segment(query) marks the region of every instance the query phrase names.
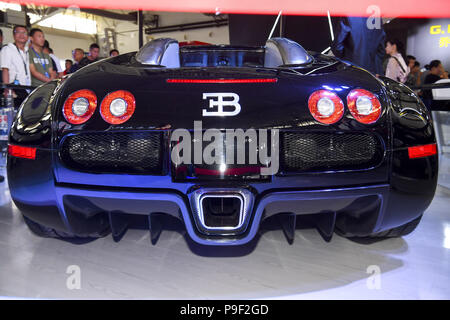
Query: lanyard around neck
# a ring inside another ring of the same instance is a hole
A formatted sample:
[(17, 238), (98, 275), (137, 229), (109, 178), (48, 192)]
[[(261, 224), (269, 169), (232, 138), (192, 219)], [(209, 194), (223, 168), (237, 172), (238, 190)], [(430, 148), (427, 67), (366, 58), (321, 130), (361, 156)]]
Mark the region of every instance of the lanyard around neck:
[(18, 47), (15, 43), (14, 44), (16, 48), (23, 63), (26, 76), (28, 77), (27, 66), (25, 60), (23, 58), (19, 48)]

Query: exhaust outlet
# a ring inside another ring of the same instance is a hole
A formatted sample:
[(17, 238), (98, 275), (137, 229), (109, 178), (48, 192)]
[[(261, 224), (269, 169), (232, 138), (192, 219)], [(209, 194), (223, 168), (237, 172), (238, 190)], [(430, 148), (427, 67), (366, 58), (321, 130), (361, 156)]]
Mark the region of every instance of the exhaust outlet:
[(249, 191), (245, 189), (234, 189), (229, 188), (217, 189), (211, 189), (199, 189), (193, 192), (190, 199), (192, 211), (197, 228), (201, 233), (208, 235), (237, 235), (243, 233), (247, 228), (253, 205), (253, 194)]

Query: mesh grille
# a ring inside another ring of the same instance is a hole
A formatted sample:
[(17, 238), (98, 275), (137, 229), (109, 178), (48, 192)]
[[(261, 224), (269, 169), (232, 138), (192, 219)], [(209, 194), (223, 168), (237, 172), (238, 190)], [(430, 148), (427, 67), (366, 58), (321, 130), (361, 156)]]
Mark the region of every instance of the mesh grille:
[(143, 173), (161, 174), (162, 168), (162, 134), (158, 132), (111, 132), (107, 133), (86, 133), (69, 136), (64, 141), (61, 151), (61, 159), (67, 166), (81, 171), (100, 172)]
[(371, 168), (379, 164), (383, 157), (383, 149), (380, 140), (374, 135), (362, 133), (348, 133), (344, 134), (328, 133), (284, 133), (282, 137), (282, 147), (281, 158), (283, 169), (287, 171), (303, 171), (354, 170)]

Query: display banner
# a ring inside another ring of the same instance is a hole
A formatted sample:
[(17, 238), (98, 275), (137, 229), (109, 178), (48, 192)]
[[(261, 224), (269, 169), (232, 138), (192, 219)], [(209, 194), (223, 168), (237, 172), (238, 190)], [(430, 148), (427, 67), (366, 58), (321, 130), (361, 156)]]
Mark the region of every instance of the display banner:
[(411, 26), (408, 30), (407, 47), (407, 52), (415, 57), (420, 62), (422, 67), (434, 60), (440, 60), (447, 71), (450, 67), (450, 18), (448, 19), (431, 19), (421, 24)]
[(114, 9), (133, 10), (187, 12), (219, 13), (254, 14), (277, 14), (281, 9), (284, 15), (314, 15), (325, 16), (329, 10), (332, 16), (371, 16), (378, 13), (383, 17), (448, 17), (450, 13), (450, 1), (444, 0), (413, 1), (409, 0), (339, 0), (316, 0), (312, 1), (282, 0), (277, 1), (267, 0), (197, 0), (193, 1), (179, 0), (162, 1), (150, 0), (119, 1), (103, 0), (45, 0), (23, 1), (12, 0), (11, 3), (43, 5), (55, 7), (64, 7), (77, 6), (83, 8)]

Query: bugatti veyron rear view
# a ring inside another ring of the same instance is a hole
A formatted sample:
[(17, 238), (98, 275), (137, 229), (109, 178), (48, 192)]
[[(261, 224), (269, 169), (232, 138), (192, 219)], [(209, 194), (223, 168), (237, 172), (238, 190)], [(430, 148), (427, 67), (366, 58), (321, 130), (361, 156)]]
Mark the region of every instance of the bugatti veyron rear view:
[(131, 217), (139, 215), (147, 218), (152, 240), (156, 241), (164, 225), (164, 217), (169, 215), (182, 221), (190, 238), (203, 245), (241, 245), (255, 238), (263, 220), (276, 216), (289, 241), (293, 240), (297, 216), (309, 215), (322, 236), (329, 241), (335, 231), (347, 237), (385, 237), (406, 235), (415, 228), (432, 199), (436, 188), (438, 163), (433, 125), (428, 110), (408, 87), (386, 78), (377, 78), (365, 70), (333, 58), (305, 51), (299, 44), (284, 38), (272, 38), (262, 47), (200, 46), (179, 46), (174, 39), (157, 39), (144, 46), (140, 51), (100, 61), (83, 68), (66, 79), (44, 84), (31, 93), (21, 107), (9, 133), (8, 178), (11, 195), (31, 230), (40, 235), (54, 237), (100, 237), (111, 233), (117, 239), (126, 230)]

